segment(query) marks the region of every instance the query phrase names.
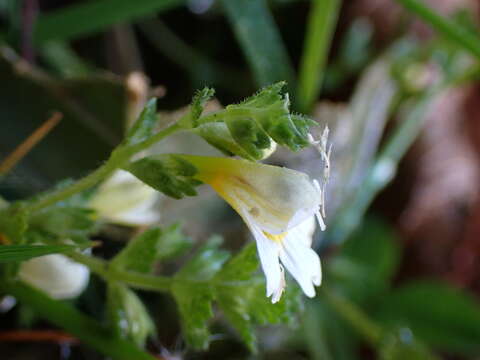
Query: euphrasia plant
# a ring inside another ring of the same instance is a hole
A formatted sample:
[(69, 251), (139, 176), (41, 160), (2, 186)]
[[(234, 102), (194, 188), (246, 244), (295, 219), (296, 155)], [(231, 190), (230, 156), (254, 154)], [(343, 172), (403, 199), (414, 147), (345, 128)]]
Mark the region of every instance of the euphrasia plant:
[[(213, 316), (212, 303), (216, 303), (227, 319), (251, 348), (255, 348), (253, 325), (291, 321), (299, 303), (295, 285), (286, 290), (285, 267), (308, 297), (315, 297), (315, 287), (321, 283), (320, 257), (310, 248), (316, 219), (324, 230), (324, 195), (329, 163), (325, 131), (321, 141), (314, 141), (308, 130), (315, 122), (305, 117), (290, 112), (288, 95), (281, 95), (282, 82), (266, 88), (242, 102), (208, 114), (203, 114), (204, 105), (213, 95), (213, 90), (206, 88), (196, 94), (187, 113), (175, 122), (157, 132), (156, 99), (150, 100), (122, 143), (113, 152), (104, 164), (88, 176), (76, 182), (62, 184), (58, 188), (32, 199), (4, 205), (0, 215), (0, 232), (3, 246), (32, 246), (29, 248), (60, 249), (66, 254), (54, 254), (2, 266), (4, 282), (12, 284), (20, 279), (56, 298), (76, 297), (84, 288), (91, 271), (107, 282), (107, 306), (110, 327), (115, 330), (117, 337), (131, 340), (141, 347), (155, 328), (146, 308), (132, 288), (171, 293), (176, 300), (186, 342), (194, 348), (207, 348), (210, 338), (207, 321)], [(182, 234), (178, 224), (165, 228), (152, 227), (130, 240), (127, 246), (108, 262), (82, 250), (91, 246), (89, 238), (105, 221), (127, 225), (149, 225), (159, 219), (154, 207), (156, 190), (175, 199), (198, 194), (196, 188), (202, 184), (208, 184), (239, 214), (253, 235), (256, 246), (249, 244), (235, 256), (220, 248), (221, 238), (214, 236), (170, 278), (155, 272), (155, 264), (184, 253), (191, 245), (191, 240)], [(256, 162), (269, 156), (279, 144), (295, 151), (314, 145), (319, 150), (326, 175), (320, 183), (301, 172)], [(197, 134), (228, 157), (209, 157), (190, 154), (146, 154), (152, 145), (179, 131), (187, 131)], [(258, 258), (267, 283), (258, 274)]]

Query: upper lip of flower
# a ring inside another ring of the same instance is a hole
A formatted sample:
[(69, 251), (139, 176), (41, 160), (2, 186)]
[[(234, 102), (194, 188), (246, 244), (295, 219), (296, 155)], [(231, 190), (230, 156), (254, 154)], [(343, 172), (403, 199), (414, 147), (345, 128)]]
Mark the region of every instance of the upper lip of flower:
[[(230, 203), (241, 216), (246, 211), (259, 226), (263, 230), (271, 234), (280, 234), (299, 224), (319, 211), (321, 203), (321, 192), (308, 177), (306, 174), (289, 169), (269, 165), (253, 163), (242, 160), (237, 160), (222, 158), (189, 156), (185, 158), (192, 162), (199, 170), (197, 175), (198, 179), (210, 184), (226, 201)], [(208, 165), (204, 166), (209, 160), (217, 166)]]

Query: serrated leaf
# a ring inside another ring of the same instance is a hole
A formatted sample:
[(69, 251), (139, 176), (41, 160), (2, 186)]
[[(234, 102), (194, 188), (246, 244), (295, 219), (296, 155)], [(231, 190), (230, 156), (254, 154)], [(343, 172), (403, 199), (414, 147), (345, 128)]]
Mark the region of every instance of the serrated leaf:
[(155, 263), (157, 261), (169, 258), (179, 254), (191, 246), (191, 239), (182, 234), (180, 229), (180, 225), (174, 224), (163, 230), (160, 228), (153, 228), (146, 231), (132, 239), (122, 250), (119, 254), (112, 259), (110, 265), (114, 267), (126, 269), (139, 272), (147, 273), (152, 271)]
[(131, 340), (139, 347), (144, 347), (147, 337), (155, 332), (155, 327), (146, 308), (136, 294), (126, 286), (117, 282), (111, 282), (108, 284), (107, 301), (109, 319), (116, 333), (119, 337)]
[(229, 261), (215, 277), (215, 295), (219, 305), (228, 320), (237, 331), (250, 349), (256, 352), (256, 338), (253, 325), (260, 324), (269, 324), (285, 322), (290, 322), (298, 311), (298, 301), (300, 294), (297, 287), (289, 290), (278, 303), (272, 304), (265, 294), (265, 283), (261, 275), (254, 275), (259, 268), (259, 264), (254, 243), (245, 246), (241, 252)]
[(299, 115), (291, 115), (289, 108), (290, 106), (288, 95), (282, 95), (281, 90), (285, 84), (284, 82), (279, 82), (264, 88), (256, 94), (239, 104), (226, 106), (225, 121), (234, 139), (251, 155), (256, 157), (259, 155), (254, 152), (270, 147), (269, 137), (277, 143), (288, 147), (293, 151), (299, 150), (309, 144), (307, 137), (308, 131), (308, 127), (316, 123), (306, 118)]
[(182, 267), (180, 271), (175, 274), (172, 290), (174, 296), (177, 302), (181, 318), (182, 328), (186, 338), (187, 343), (194, 348), (199, 349), (205, 349), (208, 347), (210, 334), (208, 328), (208, 321), (213, 315), (212, 306), (212, 302), (214, 298), (214, 289), (210, 282), (228, 258), (230, 253), (219, 249), (222, 239), (216, 235), (209, 239), (205, 245), (200, 248), (195, 256)]
[(216, 276), (215, 281), (220, 282), (238, 281), (242, 281), (251, 280), (252, 276), (258, 269), (259, 264), (256, 252), (256, 247), (254, 243), (249, 244), (245, 245), (241, 252), (227, 262)]
[(136, 144), (146, 139), (152, 135), (156, 125), (157, 121), (156, 108), (157, 110), (156, 99), (152, 97), (146, 104), (143, 110), (136, 121), (130, 129), (127, 134), (125, 140), (126, 144), (131, 145)]
[(78, 249), (78, 247), (73, 245), (0, 245), (0, 263), (18, 262), (45, 255), (57, 253), (62, 253)]
[(207, 242), (206, 244), (201, 247), (193, 258), (189, 261), (176, 273), (175, 278), (180, 281), (183, 279), (199, 281), (204, 281), (211, 280), (222, 267), (222, 266), (228, 259), (230, 255), (227, 251), (219, 249), (219, 247), (222, 242), (222, 238), (218, 236), (212, 236)]
[(418, 281), (404, 286), (382, 297), (381, 302), (376, 307), (376, 318), (388, 327), (409, 327), (417, 338), (436, 348), (454, 353), (465, 354), (478, 354), (480, 350), (480, 310), (479, 303), (465, 293), (444, 283), (424, 281)]
[(179, 280), (172, 285), (172, 291), (177, 303), (180, 315), (182, 328), (187, 344), (196, 349), (200, 349), (204, 350), (208, 347), (210, 335), (208, 328), (208, 320), (213, 317), (212, 303), (214, 296), (211, 288), (206, 284), (198, 284), (186, 283)]
[(110, 266), (117, 268), (121, 268), (144, 273), (152, 272), (154, 264), (157, 258), (157, 244), (161, 241), (162, 231), (160, 228), (154, 228), (146, 231), (130, 240), (128, 244), (122, 249), (123, 250), (110, 261)]
[(195, 189), (201, 182), (192, 178), (197, 172), (196, 168), (187, 161), (178, 156), (172, 155), (160, 155), (156, 156), (145, 157), (129, 164), (125, 169), (131, 173), (146, 184), (168, 196), (179, 199), (185, 196), (194, 196), (197, 194)]
[(210, 100), (214, 96), (215, 90), (211, 88), (206, 87), (201, 90), (198, 90), (192, 100), (189, 111), (186, 115), (179, 120), (179, 124), (183, 127), (188, 128), (194, 128), (198, 126), (197, 120), (199, 119), (204, 109), (205, 103)]

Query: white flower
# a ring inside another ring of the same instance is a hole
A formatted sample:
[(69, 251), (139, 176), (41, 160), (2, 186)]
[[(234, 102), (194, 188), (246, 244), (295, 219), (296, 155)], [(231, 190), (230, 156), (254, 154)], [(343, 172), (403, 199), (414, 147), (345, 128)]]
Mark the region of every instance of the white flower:
[(89, 206), (96, 210), (101, 217), (115, 223), (126, 225), (135, 225), (139, 226), (143, 225), (147, 226), (157, 222), (160, 217), (159, 211), (155, 209), (155, 204), (158, 199), (158, 192), (142, 182), (128, 172), (121, 170), (117, 170), (111, 177), (100, 186), (90, 202)]
[(272, 298), (272, 302), (278, 302), (285, 287), (282, 263), (299, 284), (306, 295), (310, 297), (316, 296), (314, 286), (321, 285), (321, 269), (319, 257), (310, 247), (315, 215), (324, 229), (324, 224), (321, 213), (322, 193), (320, 186), (303, 173), (284, 168), (245, 161), (225, 158), (190, 156), (184, 158), (197, 167), (197, 178), (210, 185), (240, 214), (255, 237), (258, 252), (267, 283), (267, 296)]
[(52, 297), (56, 299), (63, 299), (76, 297), (83, 292), (87, 285), (89, 280), (89, 268), (73, 261), (61, 254), (52, 254), (31, 259), (22, 263), (20, 267), (19, 276), (22, 280), (31, 285), (44, 291)]

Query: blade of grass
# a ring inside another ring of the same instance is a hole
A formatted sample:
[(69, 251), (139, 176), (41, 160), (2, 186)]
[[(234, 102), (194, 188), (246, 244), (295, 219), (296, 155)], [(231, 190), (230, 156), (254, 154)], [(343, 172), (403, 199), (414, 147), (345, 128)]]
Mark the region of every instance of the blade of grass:
[(407, 111), (379, 154), (375, 162), (369, 169), (364, 179), (358, 188), (361, 189), (348, 204), (337, 216), (328, 233), (325, 240), (322, 244), (323, 248), (332, 244), (341, 243), (356, 229), (368, 207), (379, 192), (388, 185), (394, 176), (399, 162), (418, 135), (423, 126), (425, 115), (429, 107), (439, 90), (438, 88), (434, 88), (423, 95), (411, 109)]
[(90, 0), (56, 10), (39, 17), (38, 20), (34, 37), (36, 43), (41, 44), (53, 40), (69, 40), (102, 31), (114, 24), (130, 22), (148, 16), (152, 16), (156, 13), (170, 9), (183, 3), (185, 0), (140, 0), (136, 1), (126, 0)]
[(435, 12), (435, 11), (418, 0), (396, 0), (407, 9), (418, 16), (438, 32), (454, 43), (460, 45), (478, 59), (480, 59), (480, 36), (473, 33), (459, 24), (456, 24)]
[(309, 113), (315, 100), (318, 96), (320, 91), (323, 78), (325, 65), (334, 31), (337, 22), (339, 9), (341, 5), (341, 0), (313, 0), (309, 16), (303, 53), (301, 59), (300, 69), (297, 92), (297, 107), (300, 112)]
[(15, 282), (17, 283), (6, 283), (0, 284), (0, 290), (13, 296), (21, 302), (30, 306), (39, 316), (64, 329), (71, 334), (77, 337), (88, 345), (109, 357), (116, 360), (150, 360), (159, 359), (141, 350), (131, 343), (113, 336), (111, 331), (110, 331), (95, 320), (85, 315), (66, 303), (52, 299), (40, 291), (23, 283)]
[(0, 263), (16, 262), (21, 261), (27, 260), (32, 258), (56, 253), (62, 253), (74, 250), (79, 248), (78, 246), (68, 245), (2, 245), (0, 248)]
[(252, 71), (258, 86), (263, 86), (283, 80), (287, 81), (292, 86), (294, 86), (294, 72), (291, 63), (277, 27), (266, 3), (265, 0), (222, 0), (221, 2), (238, 41), (242, 49)]
[[(145, 36), (157, 50), (176, 64), (190, 73), (192, 78), (197, 80), (199, 86), (205, 84), (206, 78), (211, 80), (206, 82), (212, 85), (220, 85), (231, 90), (231, 84), (236, 84), (236, 87), (242, 87), (245, 79), (244, 73), (222, 63), (209, 58), (204, 54), (188, 44), (176, 34), (164, 23), (157, 19), (149, 19), (138, 24), (138, 26)], [(247, 89), (243, 89), (244, 94)]]

